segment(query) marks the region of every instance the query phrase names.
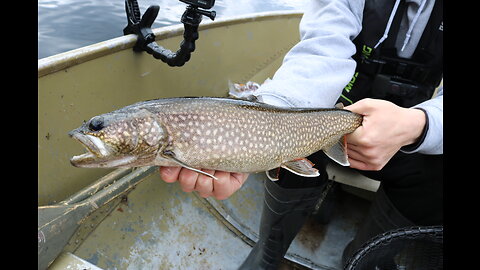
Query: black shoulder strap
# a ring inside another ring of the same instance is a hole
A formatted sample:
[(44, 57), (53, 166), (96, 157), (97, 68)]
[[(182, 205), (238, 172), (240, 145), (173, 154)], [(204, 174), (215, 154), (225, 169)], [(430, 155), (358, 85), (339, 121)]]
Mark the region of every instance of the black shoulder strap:
[[(366, 45), (372, 49), (382, 37), (386, 29), (390, 16), (393, 11), (395, 5), (395, 1), (388, 1), (366, 0), (363, 13), (362, 30), (354, 41), (361, 41), (362, 45)], [(394, 46), (395, 41), (405, 8), (405, 0), (401, 0), (397, 9), (391, 26), (388, 35), (388, 37), (380, 46), (391, 43)], [(366, 31), (363, 29), (369, 29)]]
[(381, 53), (385, 55), (386, 54), (390, 56), (395, 57), (397, 56), (395, 46), (399, 31), (402, 20), (406, 11), (406, 4), (404, 0), (400, 1), (400, 2), (395, 15), (387, 38), (380, 46), (379, 50), (377, 48), (377, 51), (383, 51)]
[(436, 0), (429, 20), (426, 26), (418, 45), (413, 58), (418, 61), (427, 61), (432, 58), (432, 54), (443, 54), (443, 0)]

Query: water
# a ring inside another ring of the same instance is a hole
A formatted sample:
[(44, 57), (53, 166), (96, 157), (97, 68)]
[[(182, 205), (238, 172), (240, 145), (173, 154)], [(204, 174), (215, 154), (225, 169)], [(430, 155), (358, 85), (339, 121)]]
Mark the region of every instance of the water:
[[(127, 24), (126, 15), (124, 7), (124, 0), (38, 0), (38, 59), (117, 37), (123, 35), (123, 29)], [(258, 12), (281, 10), (302, 10), (307, 0), (216, 0), (213, 8), (217, 13), (216, 19), (232, 16)], [(150, 5), (160, 5), (160, 11), (152, 28), (175, 24), (179, 24), (181, 16), (185, 10), (186, 4), (177, 0), (138, 0), (142, 15)], [(202, 22), (211, 20), (204, 16)]]

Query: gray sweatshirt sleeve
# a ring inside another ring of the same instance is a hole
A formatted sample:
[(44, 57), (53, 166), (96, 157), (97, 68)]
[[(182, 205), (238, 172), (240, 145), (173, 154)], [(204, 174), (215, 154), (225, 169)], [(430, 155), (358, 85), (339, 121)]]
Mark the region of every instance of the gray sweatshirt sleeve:
[(355, 71), (356, 63), (351, 57), (355, 54), (356, 49), (352, 41), (361, 30), (364, 1), (358, 0), (312, 0), (306, 8), (300, 24), (300, 41), (286, 55), (281, 66), (276, 72), (271, 81), (263, 85), (257, 90), (255, 95), (263, 102), (279, 106), (306, 107), (333, 107), (345, 86), (351, 79)]
[(403, 147), (402, 152), (407, 153), (414, 153), (416, 152), (424, 154), (428, 154), (432, 155), (443, 154), (443, 86), (440, 86), (435, 97), (431, 99), (412, 107), (423, 109), (427, 116), (428, 120), (428, 129), (427, 129), (423, 139), (419, 145), (412, 149), (407, 150)]
[[(354, 74), (356, 63), (351, 57), (355, 54), (356, 50), (352, 41), (361, 31), (364, 4), (364, 0), (311, 0), (300, 23), (300, 41), (287, 53), (281, 66), (270, 81), (259, 88), (255, 94), (259, 100), (272, 105), (292, 107), (333, 107), (339, 96)], [(435, 98), (414, 106), (424, 110), (427, 114), (429, 126), (422, 141), (413, 148), (407, 148), (400, 150), (406, 153), (443, 154), (443, 90), (441, 86)]]

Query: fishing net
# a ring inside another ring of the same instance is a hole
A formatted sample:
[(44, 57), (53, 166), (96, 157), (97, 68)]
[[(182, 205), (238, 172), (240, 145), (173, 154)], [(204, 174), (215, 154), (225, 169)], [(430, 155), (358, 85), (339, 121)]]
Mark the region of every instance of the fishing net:
[(443, 226), (417, 226), (398, 229), (389, 231), (374, 237), (367, 242), (354, 253), (345, 266), (344, 270), (439, 270), (443, 269)]

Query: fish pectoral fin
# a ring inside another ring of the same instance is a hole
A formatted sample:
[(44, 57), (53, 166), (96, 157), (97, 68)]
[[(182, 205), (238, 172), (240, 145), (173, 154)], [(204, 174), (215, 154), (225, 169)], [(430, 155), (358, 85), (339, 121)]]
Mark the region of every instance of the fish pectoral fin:
[(281, 165), (282, 168), (286, 169), (291, 172), (301, 176), (308, 177), (316, 177), (320, 175), (318, 169), (314, 168), (314, 164), (306, 158), (300, 158), (302, 159), (298, 159), (290, 161), (289, 161)]
[(266, 174), (269, 180), (270, 179), (272, 181), (278, 181), (279, 179), (279, 177), (280, 167), (279, 167), (266, 171)]
[(346, 136), (344, 135), (334, 144), (330, 147), (326, 149), (323, 150), (326, 155), (333, 160), (339, 164), (343, 166), (350, 166), (350, 164), (348, 160), (347, 149), (346, 140)]
[(216, 180), (218, 180), (218, 178), (213, 175), (200, 170), (189, 166), (184, 163), (176, 158), (174, 153), (170, 151), (166, 150), (168, 151), (164, 151), (162, 154), (163, 157), (172, 161), (185, 168), (196, 172), (207, 176), (212, 178)]

